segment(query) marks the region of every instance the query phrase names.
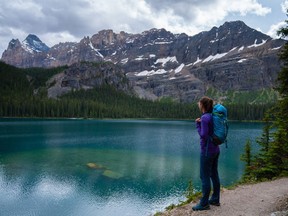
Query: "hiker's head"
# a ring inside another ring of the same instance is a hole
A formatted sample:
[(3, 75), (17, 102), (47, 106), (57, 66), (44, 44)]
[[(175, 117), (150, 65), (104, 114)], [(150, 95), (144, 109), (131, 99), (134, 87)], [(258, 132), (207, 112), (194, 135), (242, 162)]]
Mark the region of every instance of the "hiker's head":
[(198, 103), (199, 108), (202, 113), (206, 112), (211, 113), (212, 113), (213, 107), (213, 100), (210, 98), (206, 96), (202, 97)]

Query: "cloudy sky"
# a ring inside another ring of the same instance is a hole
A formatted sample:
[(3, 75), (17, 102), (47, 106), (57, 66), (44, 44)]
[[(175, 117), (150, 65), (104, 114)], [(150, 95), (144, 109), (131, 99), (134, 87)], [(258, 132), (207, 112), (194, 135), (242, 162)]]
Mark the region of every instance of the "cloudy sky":
[(191, 36), (202, 31), (210, 30), (214, 26), (220, 26), (226, 21), (242, 20), (249, 26), (269, 35), (275, 37), (275, 33), (287, 18), (286, 14), (286, 10), (288, 6), (288, 0), (0, 0), (0, 56), (7, 47), (9, 42), (12, 38), (23, 41), (29, 33), (35, 34), (45, 43), (50, 47), (60, 42), (73, 41), (78, 41), (85, 36), (91, 36), (101, 30), (106, 29), (111, 29), (115, 32), (125, 31), (129, 33), (139, 33), (152, 28), (164, 28), (174, 33), (185, 33)]

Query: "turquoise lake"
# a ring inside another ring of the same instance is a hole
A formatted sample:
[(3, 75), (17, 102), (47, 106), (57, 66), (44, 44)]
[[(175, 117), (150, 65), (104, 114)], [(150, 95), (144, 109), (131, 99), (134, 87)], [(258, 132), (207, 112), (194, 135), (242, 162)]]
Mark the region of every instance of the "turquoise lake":
[[(132, 216), (151, 215), (173, 203), (176, 204), (186, 199), (183, 195), (188, 185), (189, 180), (192, 180), (196, 189), (200, 190), (199, 165), (199, 137), (196, 131), (194, 121), (121, 120), (46, 119), (0, 119), (0, 215), (7, 216), (21, 215), (58, 216)], [(240, 160), (240, 156), (244, 151), (244, 146), (247, 140), (250, 139), (254, 150), (258, 148), (254, 138), (261, 136), (263, 123), (248, 123), (230, 122), (229, 126), (228, 149), (222, 144), (219, 162), (219, 169), (221, 184), (225, 186), (231, 185), (240, 179), (244, 168), (244, 163)]]

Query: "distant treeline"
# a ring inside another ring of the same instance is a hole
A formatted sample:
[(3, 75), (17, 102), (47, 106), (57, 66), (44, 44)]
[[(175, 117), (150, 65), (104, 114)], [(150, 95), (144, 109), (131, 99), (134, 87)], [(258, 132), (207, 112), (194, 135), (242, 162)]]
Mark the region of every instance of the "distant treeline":
[[(108, 85), (93, 89), (76, 91), (70, 93), (58, 99), (48, 99), (45, 84), (49, 77), (62, 71), (64, 68), (46, 69), (19, 69), (0, 62), (0, 117), (54, 117), (101, 118), (150, 118), (173, 119), (194, 119), (200, 115), (198, 107), (196, 103), (186, 104), (174, 102), (168, 99), (163, 99), (159, 101), (152, 101), (141, 99), (135, 96), (128, 95)], [(254, 104), (243, 103), (239, 104), (226, 104), (229, 112), (229, 119), (234, 120), (262, 120), (265, 111), (271, 107), (271, 104)], [(38, 89), (38, 93), (34, 94), (35, 89)]]
[[(67, 95), (63, 97), (59, 100), (35, 97), (36, 96), (15, 97), (11, 98), (7, 97), (1, 97), (0, 112), (0, 117), (61, 117), (94, 118), (154, 118), (177, 119), (194, 119), (200, 115), (198, 108), (196, 104), (165, 103), (160, 101), (154, 102), (129, 96), (108, 87), (103, 87), (101, 88), (92, 90), (75, 92)], [(269, 104), (261, 105), (235, 104), (233, 105), (227, 105), (230, 120), (262, 120), (264, 114), (267, 109), (271, 107)]]

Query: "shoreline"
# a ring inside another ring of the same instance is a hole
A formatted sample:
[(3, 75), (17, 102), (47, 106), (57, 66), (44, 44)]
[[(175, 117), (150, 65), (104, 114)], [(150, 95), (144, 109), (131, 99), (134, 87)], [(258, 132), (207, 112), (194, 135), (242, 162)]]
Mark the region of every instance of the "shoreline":
[(205, 216), (214, 215), (228, 216), (233, 215), (258, 216), (262, 215), (266, 216), (284, 216), (288, 215), (288, 177), (283, 177), (272, 180), (263, 182), (253, 183), (246, 183), (237, 185), (231, 189), (224, 188), (221, 192), (221, 198), (220, 202), (221, 204), (219, 207), (210, 205), (211, 210), (203, 211), (192, 211), (192, 207), (197, 203), (193, 201), (185, 205), (176, 207), (171, 210), (166, 210), (163, 212), (158, 212), (153, 216), (196, 216), (201, 215)]
[[(168, 121), (189, 121), (193, 122), (196, 120), (192, 119), (183, 119), (159, 118), (94, 118), (76, 117), (37, 117), (33, 116), (35, 117), (0, 117), (0, 119), (37, 119), (46, 120), (44, 119), (51, 120), (58, 120), (56, 119), (63, 120), (147, 120)], [(228, 120), (228, 124), (230, 122), (249, 123), (249, 122), (254, 123), (263, 123), (266, 121), (256, 120)]]

